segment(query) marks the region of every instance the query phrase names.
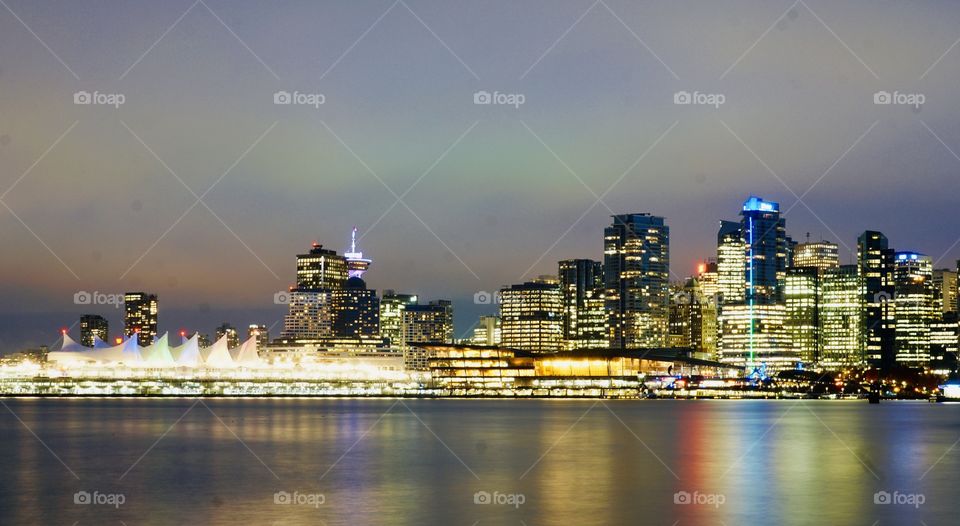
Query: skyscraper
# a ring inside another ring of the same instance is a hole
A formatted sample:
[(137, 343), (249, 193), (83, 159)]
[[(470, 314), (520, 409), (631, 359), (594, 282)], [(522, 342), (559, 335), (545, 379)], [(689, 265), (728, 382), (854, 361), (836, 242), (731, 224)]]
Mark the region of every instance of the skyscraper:
[(558, 351), (563, 348), (562, 328), (562, 303), (559, 285), (542, 281), (534, 281), (508, 286), (499, 291), (500, 302), (501, 344), (506, 347), (535, 352), (549, 352)]
[[(570, 350), (585, 347), (598, 347), (596, 339), (605, 339), (605, 335), (596, 335), (586, 327), (587, 323), (588, 311), (597, 305), (591, 305), (591, 300), (602, 294), (603, 284), (603, 267), (601, 262), (588, 259), (573, 259), (560, 261), (558, 275), (563, 305), (563, 338), (566, 349)], [(589, 342), (580, 341), (587, 338)], [(581, 328), (581, 320), (585, 326)], [(602, 324), (599, 329), (604, 330)]]
[(932, 270), (932, 260), (927, 256), (913, 252), (897, 252), (894, 261), (894, 281), (895, 291), (894, 300), (896, 347), (896, 360), (898, 364), (915, 367), (925, 365), (930, 360), (930, 327), (936, 317), (933, 297)]
[(338, 254), (335, 250), (324, 249), (322, 245), (315, 242), (308, 253), (297, 255), (297, 290), (304, 291), (328, 290), (342, 288), (348, 276), (348, 266), (346, 258)]
[(818, 359), (819, 365), (827, 370), (840, 370), (845, 368), (862, 366), (865, 362), (860, 343), (864, 340), (861, 335), (861, 308), (860, 293), (862, 286), (857, 265), (844, 265), (827, 269), (821, 274), (820, 285), (821, 290), (818, 306), (821, 342), (821, 350)]
[(613, 216), (613, 223), (604, 230), (604, 278), (606, 291), (606, 308), (609, 318), (610, 348), (625, 348), (664, 347), (667, 343), (669, 308), (669, 228), (661, 217), (638, 213)]
[(127, 292), (124, 296), (124, 332), (126, 336), (131, 337), (136, 334), (139, 346), (147, 346), (152, 344), (157, 334), (158, 302), (156, 295), (139, 292)]
[(424, 305), (417, 304), (407, 305), (402, 314), (404, 338), (406, 344), (431, 343), (453, 343), (453, 307), (451, 302), (447, 300), (436, 300)]
[(90, 347), (94, 347), (94, 335), (104, 342), (109, 341), (109, 324), (107, 320), (100, 315), (92, 314), (85, 314), (80, 317), (80, 343), (85, 346)]
[(839, 267), (839, 249), (837, 244), (826, 241), (820, 241), (818, 242), (810, 242), (797, 244), (793, 249), (791, 266), (796, 268), (811, 267), (817, 268), (822, 270)]
[(942, 269), (933, 270), (933, 281), (935, 306), (940, 317), (944, 314), (958, 311), (958, 274), (956, 270)]
[(288, 303), (288, 313), (285, 317), (282, 338), (296, 340), (315, 340), (329, 338), (335, 336), (333, 302), (333, 291), (342, 289), (348, 277), (348, 267), (346, 258), (314, 242), (309, 253), (297, 255), (296, 272), (297, 285), (286, 296)]
[(814, 364), (820, 359), (821, 349), (820, 317), (821, 291), (821, 274), (818, 268), (810, 266), (788, 268), (786, 274), (784, 295), (787, 315), (787, 329), (790, 335), (792, 344), (804, 364)]
[(379, 313), (380, 309), (379, 300), (375, 290), (369, 289), (361, 278), (353, 277), (346, 281), (343, 288), (331, 290), (331, 304), (333, 315), (333, 334), (335, 338), (364, 340), (375, 340), (380, 338)]
[[(786, 307), (784, 303), (784, 289), (788, 256), (788, 243), (785, 230), (785, 220), (780, 216), (779, 204), (751, 196), (742, 206), (739, 233), (744, 253), (743, 293), (739, 292), (729, 275), (726, 284), (721, 271), (721, 290), (724, 294), (719, 316), (721, 361), (751, 369), (764, 366), (772, 372), (794, 367), (800, 356), (794, 349), (786, 325)], [(736, 258), (731, 249), (737, 245), (733, 239), (737, 231), (728, 222), (723, 222), (719, 238), (718, 257), (731, 260)], [(727, 292), (740, 301), (728, 301)]]
[(858, 237), (858, 270), (862, 292), (861, 299), (861, 325), (862, 353), (871, 366), (887, 370), (895, 363), (894, 294), (894, 250), (889, 248), (887, 239), (882, 233), (875, 231), (866, 231)]
[(402, 346), (404, 343), (404, 313), (407, 306), (417, 305), (418, 299), (416, 295), (398, 293), (393, 290), (384, 290), (380, 303), (380, 327), (381, 337), (388, 339), (390, 345), (395, 346)]
[(746, 245), (743, 240), (740, 223), (730, 221), (721, 221), (717, 239), (718, 243), (717, 256), (717, 285), (719, 296), (719, 303), (725, 303), (736, 304), (741, 303), (745, 300), (746, 250)]

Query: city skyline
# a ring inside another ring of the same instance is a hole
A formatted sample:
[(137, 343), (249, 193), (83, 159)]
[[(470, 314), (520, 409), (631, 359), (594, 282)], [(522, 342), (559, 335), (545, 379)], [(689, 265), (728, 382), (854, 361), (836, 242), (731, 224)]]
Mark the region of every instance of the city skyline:
[[(749, 191), (782, 203), (797, 240), (806, 233), (838, 243), (841, 263), (853, 263), (856, 235), (869, 228), (946, 264), (960, 256), (949, 221), (956, 204), (948, 191), (960, 174), (960, 128), (948, 86), (956, 85), (958, 54), (951, 48), (959, 10), (870, 5), (872, 25), (864, 28), (858, 5), (738, 3), (725, 10), (713, 5), (679, 15), (667, 6), (589, 4), (552, 2), (548, 14), (533, 4), (514, 6), (508, 18), (492, 8), (471, 14), (473, 33), (460, 31), (464, 14), (452, 6), (398, 4), (338, 6), (334, 17), (314, 17), (311, 6), (271, 8), (271, 20), (285, 28), (281, 35), (257, 24), (264, 7), (252, 5), (141, 6), (146, 12), (91, 6), (73, 10), (9, 3), (16, 16), (0, 17), (4, 48), (16, 51), (2, 64), (4, 123), (0, 138), (4, 166), (5, 244), (19, 249), (0, 259), (1, 345), (45, 344), (49, 316), (73, 315), (72, 292), (149, 290), (164, 298), (166, 320), (179, 326), (281, 317), (282, 310), (257, 306), (286, 285), (286, 256), (314, 238), (343, 253), (355, 224), (379, 268), (367, 277), (372, 289), (401, 288), (432, 298), (448, 297), (468, 320), (472, 293), (554, 272), (554, 262), (601, 251), (595, 229), (613, 213), (648, 212), (671, 220), (673, 273), (689, 275), (712, 243), (712, 225)], [(325, 94), (323, 105), (276, 105), (272, 96), (279, 91)], [(473, 104), (476, 92), (523, 93), (522, 106)], [(77, 92), (123, 93), (122, 106), (73, 104)], [(874, 104), (877, 92), (923, 93), (923, 106)], [(720, 107), (674, 104), (675, 93), (723, 93)], [(77, 20), (111, 29), (95, 39), (78, 30)], [(697, 27), (699, 39), (679, 38)], [(921, 27), (926, 39), (907, 37)]]

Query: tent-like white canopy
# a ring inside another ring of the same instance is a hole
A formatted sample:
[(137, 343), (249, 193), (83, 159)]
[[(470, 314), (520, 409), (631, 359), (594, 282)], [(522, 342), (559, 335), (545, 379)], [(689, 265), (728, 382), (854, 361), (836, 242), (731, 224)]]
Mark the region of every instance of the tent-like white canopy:
[(228, 347), (226, 334), (210, 347), (200, 348), (197, 333), (177, 347), (170, 348), (166, 333), (148, 347), (138, 347), (136, 335), (131, 336), (116, 346), (111, 346), (95, 337), (93, 348), (84, 346), (70, 338), (69, 334), (64, 334), (61, 349), (48, 353), (48, 360), (65, 365), (78, 364), (120, 364), (132, 367), (161, 368), (188, 367), (202, 367), (216, 369), (230, 369), (240, 367), (257, 367), (265, 365), (258, 355), (256, 337), (249, 338), (240, 346), (231, 351)]

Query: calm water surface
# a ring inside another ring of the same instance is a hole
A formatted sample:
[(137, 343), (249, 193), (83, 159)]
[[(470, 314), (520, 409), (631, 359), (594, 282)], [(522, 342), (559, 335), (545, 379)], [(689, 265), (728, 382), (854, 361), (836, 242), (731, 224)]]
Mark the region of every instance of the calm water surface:
[[(871, 406), (863, 402), (773, 401), (672, 401), (248, 399), (6, 399), (0, 413), (0, 525), (302, 524), (504, 524), (532, 526), (542, 524), (740, 525), (744, 524), (955, 525), (960, 523), (960, 446), (960, 405), (898, 402)], [(103, 499), (122, 494), (123, 505), (74, 504), (78, 491)], [(910, 504), (875, 504), (875, 493), (883, 491)], [(505, 503), (476, 504), (486, 495)], [(676, 504), (687, 496), (702, 503)], [(300, 503), (277, 504), (288, 496)]]

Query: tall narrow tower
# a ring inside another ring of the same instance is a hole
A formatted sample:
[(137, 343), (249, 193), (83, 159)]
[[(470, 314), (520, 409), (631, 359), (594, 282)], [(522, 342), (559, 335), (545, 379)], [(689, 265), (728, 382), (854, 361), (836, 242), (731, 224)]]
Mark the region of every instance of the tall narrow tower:
[(351, 242), (350, 251), (345, 253), (344, 256), (347, 262), (348, 270), (348, 277), (354, 277), (361, 278), (373, 261), (368, 258), (364, 258), (362, 252), (357, 250), (356, 241), (357, 227), (354, 227), (351, 233)]

